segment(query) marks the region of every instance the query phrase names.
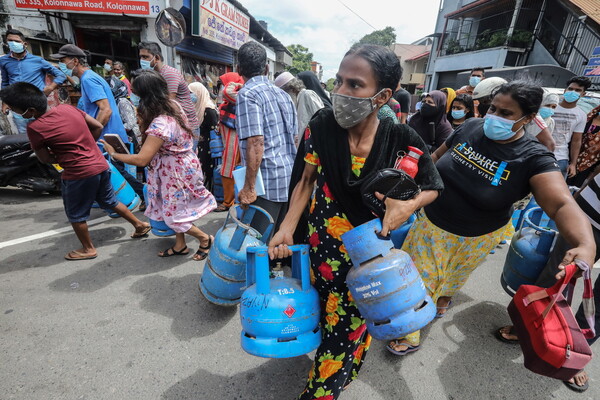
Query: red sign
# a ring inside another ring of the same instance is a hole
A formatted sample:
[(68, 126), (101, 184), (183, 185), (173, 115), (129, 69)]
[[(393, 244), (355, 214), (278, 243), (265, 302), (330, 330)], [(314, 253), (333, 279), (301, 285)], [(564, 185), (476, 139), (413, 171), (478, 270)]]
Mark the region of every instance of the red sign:
[(148, 1), (124, 0), (14, 0), (17, 8), (47, 10), (70, 11), (97, 13), (146, 15), (155, 14)]
[(286, 316), (290, 318), (295, 314), (296, 310), (290, 305), (288, 305), (286, 309), (283, 311)]

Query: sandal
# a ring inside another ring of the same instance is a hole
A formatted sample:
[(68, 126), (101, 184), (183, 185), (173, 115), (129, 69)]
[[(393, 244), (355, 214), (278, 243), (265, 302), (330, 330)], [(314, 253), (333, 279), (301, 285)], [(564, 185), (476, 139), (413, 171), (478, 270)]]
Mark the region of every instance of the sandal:
[[(400, 339), (396, 339), (392, 341), (393, 345), (389, 342), (386, 346), (386, 349), (393, 354), (398, 356), (402, 356), (420, 349), (420, 345), (413, 345), (406, 341), (407, 340)], [(407, 347), (407, 349), (398, 351), (399, 350), (395, 350), (393, 346), (398, 346), (398, 345)]]
[(193, 260), (197, 261), (201, 261), (207, 258), (209, 254), (209, 252), (212, 246), (214, 237), (211, 235), (209, 235), (209, 239), (208, 246), (204, 247), (200, 245), (198, 250), (196, 252), (193, 257)]
[(588, 389), (589, 385), (589, 378), (586, 373), (583, 370), (576, 374), (576, 376), (583, 373), (587, 378), (586, 382), (582, 385), (578, 385), (575, 381), (575, 377), (572, 378), (574, 382), (564, 381), (562, 382), (570, 389), (576, 392), (580, 393), (584, 392)]
[(500, 328), (494, 332), (496, 338), (501, 341), (505, 343), (514, 344), (519, 344), (519, 340), (517, 339), (510, 339), (505, 337), (504, 334), (506, 334), (516, 336), (516, 334), (513, 330), (514, 326), (510, 326), (508, 333), (502, 331), (509, 326), (505, 326)]
[(223, 203), (219, 203), (217, 207), (212, 211), (217, 212), (224, 212), (229, 210), (229, 207), (225, 206)]
[(148, 232), (153, 228), (149, 225), (145, 227), (144, 228), (143, 230), (138, 232), (137, 230), (131, 235), (129, 236), (132, 238), (139, 238), (144, 237), (148, 235)]
[(82, 253), (76, 250), (73, 250), (66, 254), (64, 258), (71, 261), (84, 260), (93, 259), (97, 257), (97, 253), (92, 254), (88, 254)]
[(187, 246), (186, 246), (182, 249), (180, 251), (176, 251), (173, 246), (158, 254), (159, 258), (160, 257), (183, 256), (189, 254), (189, 251)]
[[(448, 305), (444, 307), (436, 307), (437, 309), (437, 311), (435, 315), (435, 318), (439, 318), (438, 319), (443, 317), (446, 315), (447, 311), (452, 304), (452, 300), (451, 299), (448, 303)], [(444, 311), (445, 312), (440, 312), (440, 311)]]

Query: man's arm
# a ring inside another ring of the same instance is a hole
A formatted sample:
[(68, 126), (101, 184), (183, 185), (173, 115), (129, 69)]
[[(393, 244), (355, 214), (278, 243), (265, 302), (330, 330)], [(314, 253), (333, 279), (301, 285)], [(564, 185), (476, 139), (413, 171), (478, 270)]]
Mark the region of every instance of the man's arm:
[(36, 149), (34, 150), (36, 155), (40, 161), (40, 162), (48, 164), (52, 163), (56, 163), (56, 159), (55, 159), (54, 155), (50, 154), (49, 150), (45, 147), (40, 147), (42, 148)]
[(4, 64), (2, 64), (0, 68), (1, 80), (1, 87), (2, 89), (8, 86), (9, 86), (9, 78), (8, 73)]
[(96, 142), (100, 137), (103, 129), (103, 126), (99, 121), (87, 114), (85, 116), (85, 121)]
[(95, 119), (104, 127), (108, 122), (112, 114), (112, 110), (109, 103), (108, 99), (102, 99), (95, 102), (95, 103), (99, 108), (98, 113)]
[(238, 193), (238, 197), (241, 203), (245, 205), (253, 203), (256, 199), (255, 183), (257, 174), (261, 164), (264, 151), (264, 144), (261, 107), (255, 99), (246, 95), (243, 91), (238, 94), (238, 102), (236, 112), (236, 119), (237, 131), (239, 140), (247, 140), (246, 145), (245, 162), (246, 170), (245, 183), (243, 189)]
[(576, 167), (577, 161), (580, 151), (582, 140), (583, 132), (574, 132), (570, 144), (570, 159), (568, 169), (568, 176), (573, 177), (576, 173)]
[(55, 89), (61, 84), (65, 82), (66, 78), (66, 75), (47, 61), (41, 58), (41, 69), (45, 74), (49, 74), (54, 76), (54, 81), (48, 85), (43, 89), (44, 94), (47, 96)]

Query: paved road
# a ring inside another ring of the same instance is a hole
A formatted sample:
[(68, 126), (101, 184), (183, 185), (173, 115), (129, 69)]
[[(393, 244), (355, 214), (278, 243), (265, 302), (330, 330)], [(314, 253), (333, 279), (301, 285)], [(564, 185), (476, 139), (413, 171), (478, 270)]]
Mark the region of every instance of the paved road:
[[(139, 240), (128, 239), (132, 228), (122, 220), (106, 220), (102, 211), (93, 210), (92, 219), (104, 218), (90, 229), (100, 255), (96, 260), (69, 262), (62, 257), (79, 244), (66, 222), (60, 198), (34, 195), (20, 190), (0, 189), (0, 399), (185, 399), (216, 400), (293, 399), (301, 390), (312, 360), (307, 356), (290, 359), (263, 359), (244, 354), (239, 344), (240, 323), (237, 308), (222, 308), (210, 304), (199, 294), (197, 283), (204, 265), (187, 257), (158, 258), (155, 253), (170, 246), (171, 239), (151, 237)], [(588, 369), (592, 376), (590, 389), (583, 395), (572, 393), (561, 382), (532, 374), (524, 368), (519, 347), (500, 343), (489, 334), (497, 327), (510, 321), (505, 310), (509, 298), (500, 288), (499, 277), (505, 254), (506, 248), (497, 251), (475, 272), (462, 292), (456, 296), (448, 316), (436, 322), (426, 331), (423, 349), (401, 359), (385, 352), (383, 342), (374, 342), (359, 379), (348, 388), (341, 398), (347, 400), (370, 399), (600, 399), (600, 362), (594, 359)], [(202, 228), (214, 234), (222, 222), (223, 214), (213, 214), (199, 221)], [(34, 239), (11, 245), (14, 241), (32, 235)]]

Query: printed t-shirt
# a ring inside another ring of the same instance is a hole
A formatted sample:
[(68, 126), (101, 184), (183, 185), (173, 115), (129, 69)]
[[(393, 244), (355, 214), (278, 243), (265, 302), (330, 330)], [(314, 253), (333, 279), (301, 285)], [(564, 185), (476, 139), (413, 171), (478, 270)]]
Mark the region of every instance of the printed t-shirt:
[(494, 231), (507, 224), (511, 217), (513, 203), (527, 195), (531, 189), (529, 183), (530, 178), (537, 174), (560, 170), (552, 153), (534, 138), (526, 135), (511, 143), (499, 144), (487, 138), (483, 131), (484, 119), (472, 118), (461, 125), (445, 142), (449, 149), (438, 161), (436, 165), (446, 187), (438, 199), (425, 208), (426, 216), (437, 226), (455, 235), (471, 237), (483, 235)]
[(109, 103), (112, 113), (101, 134), (101, 139), (107, 133), (118, 134), (125, 143), (130, 143), (120, 116), (118, 108), (111, 90), (106, 80), (91, 70), (87, 70), (80, 79), (82, 95), (77, 107), (96, 119), (99, 109), (95, 102), (100, 100), (107, 99)]
[(559, 104), (555, 110), (553, 117), (555, 124), (554, 130), (552, 133), (556, 145), (554, 153), (557, 160), (569, 160), (569, 144), (571, 140), (573, 132), (584, 132), (586, 121), (586, 115), (584, 111), (577, 107), (569, 109), (563, 107)]
[(57, 161), (64, 170), (61, 175), (62, 180), (76, 180), (94, 176), (108, 169), (108, 165), (94, 139), (85, 121), (85, 113), (70, 105), (62, 104), (50, 110), (29, 124), (27, 130), (27, 135), (34, 150), (46, 147), (50, 149), (55, 156)]

